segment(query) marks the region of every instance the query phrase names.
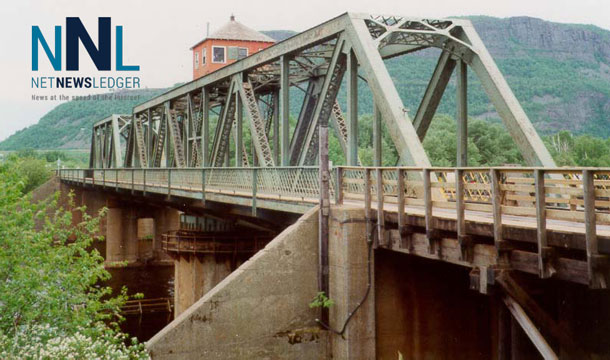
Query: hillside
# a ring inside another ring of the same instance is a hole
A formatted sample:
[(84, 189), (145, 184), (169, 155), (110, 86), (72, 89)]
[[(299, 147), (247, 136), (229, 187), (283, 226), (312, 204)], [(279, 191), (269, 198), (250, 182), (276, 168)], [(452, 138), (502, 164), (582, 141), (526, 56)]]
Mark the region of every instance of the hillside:
[[(476, 29), (528, 115), (539, 131), (544, 134), (565, 130), (578, 134), (586, 133), (606, 137), (610, 136), (610, 32), (593, 26), (561, 24), (525, 17), (501, 19), (488, 17), (470, 17)], [(410, 55), (388, 61), (390, 72), (395, 81), (407, 108), (414, 112), (423, 93), (434, 66), (438, 50), (428, 50), (419, 54)], [(478, 117), (498, 119), (480, 85), (469, 76), (469, 115)], [(438, 112), (453, 114), (455, 87), (450, 83)]]
[[(522, 105), (537, 129), (543, 134), (555, 133), (560, 130), (568, 130), (576, 134), (590, 134), (603, 137), (610, 137), (610, 32), (594, 26), (573, 24), (561, 24), (528, 17), (498, 18), (474, 16), (469, 17)], [(132, 91), (140, 95), (140, 101), (103, 101), (71, 102), (60, 105), (44, 116), (38, 123), (20, 131), (0, 143), (0, 150), (27, 148), (87, 148), (89, 140), (91, 123), (113, 113), (130, 112), (133, 106), (161, 93), (162, 89)], [(388, 68), (409, 113), (414, 114), (434, 67), (439, 52), (435, 48), (393, 59), (387, 61)], [(469, 115), (495, 122), (500, 121), (478, 82), (470, 75), (469, 84)], [(437, 112), (453, 115), (455, 100), (455, 88), (452, 81)], [(366, 84), (362, 81), (360, 85), (360, 114), (372, 113), (372, 104)], [(275, 30), (263, 32), (279, 41), (296, 34), (292, 31)], [(298, 113), (298, 104), (293, 100), (291, 109), (294, 114)], [(340, 100), (344, 101), (345, 93), (339, 93)]]
[(15, 150), (31, 148), (36, 149), (81, 149), (89, 147), (91, 135), (91, 127), (93, 123), (113, 113), (131, 113), (134, 106), (162, 93), (166, 89), (141, 89), (139, 90), (128, 90), (111, 92), (106, 95), (134, 96), (135, 100), (91, 100), (71, 101), (59, 105), (41, 118), (38, 123), (18, 131), (0, 143), (0, 150)]

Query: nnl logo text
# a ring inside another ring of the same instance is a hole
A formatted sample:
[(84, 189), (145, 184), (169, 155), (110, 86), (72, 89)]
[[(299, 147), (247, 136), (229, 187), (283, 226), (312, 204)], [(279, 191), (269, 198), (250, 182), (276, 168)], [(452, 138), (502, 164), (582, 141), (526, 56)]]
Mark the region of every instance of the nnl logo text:
[[(66, 70), (71, 71), (75, 71), (79, 70), (79, 41), (83, 44), (91, 59), (99, 71), (111, 71), (111, 17), (102, 17), (98, 18), (98, 42), (97, 47), (81, 21), (79, 17), (66, 17)], [(54, 39), (55, 50), (52, 52), (46, 40), (38, 26), (32, 26), (32, 71), (38, 71), (39, 59), (39, 44), (41, 45), (54, 70), (60, 72), (62, 61), (62, 26), (55, 26)], [(121, 71), (139, 71), (139, 65), (123, 65), (123, 26), (116, 26), (116, 70)]]

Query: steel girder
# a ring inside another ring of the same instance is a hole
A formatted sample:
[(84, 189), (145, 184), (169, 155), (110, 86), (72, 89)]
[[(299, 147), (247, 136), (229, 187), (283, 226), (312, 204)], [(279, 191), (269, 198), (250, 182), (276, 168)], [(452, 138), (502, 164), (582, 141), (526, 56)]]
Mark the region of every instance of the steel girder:
[[(346, 13), (206, 76), (171, 90), (134, 108), (134, 129), (127, 143), (127, 166), (143, 166), (160, 167), (163, 158), (166, 166), (190, 167), (195, 166), (221, 166), (226, 162), (237, 104), (235, 95), (243, 102), (252, 133), (254, 157), (264, 167), (272, 164), (301, 165), (314, 163), (318, 153), (318, 125), (322, 115), (332, 119), (342, 147), (351, 164), (357, 164), (357, 77), (363, 77), (371, 90), (376, 110), (375, 117), (383, 121), (404, 164), (427, 166), (431, 165), (421, 143), (457, 64), (461, 64), (459, 73), (463, 75), (469, 67), (479, 79), (497, 111), (529, 164), (533, 165), (554, 166), (551, 157), (469, 21), (449, 19), (417, 19), (399, 16), (384, 16)], [(443, 50), (412, 122), (385, 66), (383, 60), (431, 47)], [(294, 132), (289, 125), (290, 87), (302, 87), (309, 83)], [(343, 75), (347, 70), (349, 83), (347, 120), (335, 100)], [(467, 125), (467, 95), (464, 82), (458, 95), (460, 127), (465, 130)], [(99, 140), (94, 132), (91, 165), (98, 165), (102, 157), (108, 163)], [(210, 108), (222, 108), (214, 136), (210, 139)], [(380, 124), (376, 123), (376, 163), (380, 163)], [(265, 103), (267, 116), (263, 120), (259, 103)], [(466, 131), (461, 131), (459, 144), (465, 144)], [(461, 153), (464, 160), (467, 149), (463, 145)], [(269, 141), (270, 128), (273, 128), (273, 141)]]

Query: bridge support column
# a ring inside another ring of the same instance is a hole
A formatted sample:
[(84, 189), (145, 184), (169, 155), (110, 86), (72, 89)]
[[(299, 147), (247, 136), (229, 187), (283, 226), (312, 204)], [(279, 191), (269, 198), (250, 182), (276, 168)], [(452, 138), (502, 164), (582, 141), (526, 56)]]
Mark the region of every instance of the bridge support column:
[(109, 263), (123, 260), (122, 231), (122, 209), (119, 207), (111, 207), (109, 203), (107, 217), (107, 230), (105, 239), (106, 241), (106, 262)]
[(138, 249), (139, 245), (137, 235), (137, 218), (135, 209), (130, 207), (123, 207), (119, 204), (113, 201), (108, 201), (108, 208), (106, 234), (106, 263), (111, 264), (117, 262), (126, 261), (131, 264), (137, 262), (139, 253)]
[(232, 272), (233, 268), (230, 256), (207, 255), (200, 256), (189, 255), (185, 256), (178, 256), (174, 261), (175, 280), (174, 297), (175, 310), (174, 315), (176, 317), (196, 302), (205, 294), (219, 283)]
[[(334, 207), (331, 212), (329, 256), (330, 270), (329, 280), (330, 284), (330, 298), (334, 301), (334, 305), (330, 308), (330, 326), (336, 330), (341, 331), (350, 313), (355, 312), (345, 329), (345, 333), (341, 336), (335, 334), (331, 336), (331, 348), (334, 359), (376, 359), (375, 343), (375, 314), (373, 249), (369, 258), (369, 248), (367, 244), (366, 223), (363, 209), (359, 209), (343, 207)], [(362, 305), (356, 310), (355, 309), (362, 300)]]
[(165, 207), (157, 210), (154, 214), (155, 233), (152, 245), (153, 257), (159, 261), (171, 261), (170, 257), (162, 250), (162, 234), (167, 233), (167, 232), (180, 229), (180, 211), (172, 208)]

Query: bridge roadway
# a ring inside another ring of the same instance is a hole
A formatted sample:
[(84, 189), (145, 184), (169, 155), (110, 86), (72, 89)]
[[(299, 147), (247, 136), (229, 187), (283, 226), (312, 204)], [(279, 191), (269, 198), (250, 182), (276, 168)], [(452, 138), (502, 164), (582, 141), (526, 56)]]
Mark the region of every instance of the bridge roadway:
[[(545, 278), (551, 276), (596, 287), (606, 287), (605, 265), (606, 255), (610, 253), (610, 169), (559, 168), (555, 169), (531, 168), (385, 168), (339, 167), (333, 171), (330, 190), (333, 204), (364, 208), (377, 246), (481, 269), (499, 266), (505, 257), (507, 266)], [(208, 202), (226, 204), (247, 209), (250, 216), (257, 216), (258, 208), (297, 214), (303, 213), (319, 203), (318, 167), (283, 167), (278, 168), (243, 168), (67, 169), (59, 170), (58, 175), (62, 181), (77, 185), (120, 192), (129, 192), (135, 196), (155, 196), (193, 201), (204, 208)]]

